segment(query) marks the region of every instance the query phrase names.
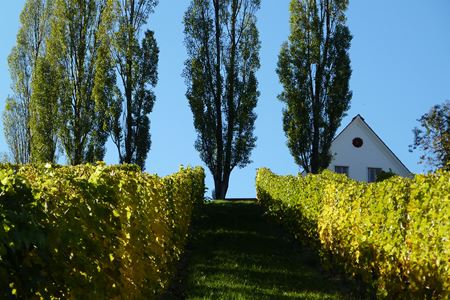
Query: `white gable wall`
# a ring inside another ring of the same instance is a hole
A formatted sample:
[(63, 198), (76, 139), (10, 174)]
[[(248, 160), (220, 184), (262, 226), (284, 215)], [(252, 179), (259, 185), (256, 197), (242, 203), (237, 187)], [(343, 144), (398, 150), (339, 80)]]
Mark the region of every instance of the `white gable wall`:
[[(331, 148), (331, 152), (333, 156), (329, 169), (334, 171), (336, 166), (349, 166), (349, 177), (359, 181), (368, 181), (368, 168), (381, 168), (385, 171), (391, 171), (401, 176), (408, 177), (412, 175), (406, 168), (379, 139), (358, 115), (349, 125), (333, 142)], [(357, 148), (353, 146), (352, 142), (357, 136), (363, 140), (363, 147)]]

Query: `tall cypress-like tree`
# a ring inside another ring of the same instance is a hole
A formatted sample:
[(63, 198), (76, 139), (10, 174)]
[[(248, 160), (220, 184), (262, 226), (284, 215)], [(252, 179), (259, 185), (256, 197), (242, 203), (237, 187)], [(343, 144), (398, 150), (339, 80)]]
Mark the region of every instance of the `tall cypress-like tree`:
[(235, 167), (243, 167), (250, 163), (250, 153), (255, 146), (256, 138), (253, 134), (256, 115), (254, 111), (259, 95), (257, 88), (258, 84), (255, 73), (260, 68), (259, 56), (260, 44), (255, 15), (260, 6), (260, 0), (192, 0), (184, 18), (185, 32), (185, 42), (188, 54), (184, 75), (188, 85), (187, 96), (194, 118), (194, 125), (198, 133), (198, 137), (195, 146), (203, 160), (213, 175), (215, 186), (214, 198), (219, 199), (224, 199), (228, 190), (230, 175)]
[(278, 96), (286, 105), (283, 114), (284, 130), (288, 139), (288, 146), (296, 162), (300, 166), (308, 173), (317, 173), (326, 168), (333, 158), (330, 152), (331, 143), (345, 113), (349, 109), (352, 93), (349, 88), (349, 81), (352, 73), (350, 63), (349, 50), (352, 37), (346, 23), (345, 11), (348, 5), (348, 0), (292, 0), (290, 6), (291, 15), (290, 19), (291, 31), (288, 42), (284, 43), (279, 56), (277, 72), (284, 91)]
[(157, 70), (159, 55), (159, 50), (153, 32), (149, 30), (145, 31), (141, 44), (139, 42), (142, 28), (146, 23), (149, 16), (158, 2), (157, 0), (119, 0), (118, 4), (117, 17), (118, 15), (117, 29), (114, 40), (114, 56), (120, 80), (120, 100), (114, 106), (111, 130), (111, 136), (118, 150), (121, 163), (134, 163), (144, 169), (146, 159), (151, 146), (150, 123), (149, 115), (153, 109), (155, 98), (152, 88), (156, 87), (158, 76)]
[[(114, 74), (109, 56), (111, 43), (110, 39), (114, 15), (114, 0), (56, 0), (51, 25), (51, 30), (47, 43), (47, 52), (45, 56), (45, 68), (33, 77), (33, 86), (37, 87), (33, 92), (44, 97), (45, 91), (50, 88), (45, 82), (49, 80), (47, 73), (54, 74), (51, 91), (55, 93), (55, 98), (49, 96), (48, 101), (56, 101), (58, 126), (57, 130), (59, 139), (69, 164), (79, 164), (103, 159), (105, 152), (105, 145), (108, 134), (109, 102), (113, 101), (107, 91), (114, 91)], [(45, 105), (44, 101), (37, 101), (37, 105)], [(45, 138), (45, 128), (41, 128), (41, 133)]]
[(49, 33), (50, 21), (54, 0), (27, 0), (20, 16), (20, 28), (17, 37), (16, 44), (8, 58), (8, 62), (12, 81), (13, 96), (8, 98), (6, 102), (6, 106), (3, 114), (4, 126), (4, 133), (14, 162), (24, 164), (33, 160), (32, 149), (32, 134), (30, 122), (31, 117), (31, 113), (32, 79), (38, 59), (45, 53), (45, 42)]

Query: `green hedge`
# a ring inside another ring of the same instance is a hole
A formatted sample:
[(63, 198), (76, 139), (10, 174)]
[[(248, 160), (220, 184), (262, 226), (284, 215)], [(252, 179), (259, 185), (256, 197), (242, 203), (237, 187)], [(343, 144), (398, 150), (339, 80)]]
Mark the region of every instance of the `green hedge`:
[(36, 298), (111, 299), (115, 298), (150, 299), (162, 293), (175, 272), (176, 264), (184, 247), (193, 209), (196, 204), (203, 202), (204, 186), (204, 171), (200, 168), (181, 168), (177, 174), (162, 178), (141, 172), (138, 167), (130, 165), (121, 166), (89, 165), (71, 167), (47, 166), (18, 166), (0, 165), (0, 298)]
[(297, 237), (305, 238), (320, 251), (325, 263), (342, 267), (349, 274), (355, 276), (374, 288), (379, 298), (402, 299), (419, 299), (450, 298), (450, 173), (440, 171), (434, 174), (416, 176), (413, 180), (396, 177), (377, 183), (361, 183), (327, 171), (319, 175), (309, 175), (305, 177), (277, 176), (267, 169), (259, 169), (256, 181), (258, 199), (270, 214), (279, 220)]
[(321, 212), (323, 204), (322, 202), (324, 189), (329, 181), (334, 179), (338, 181), (341, 177), (333, 173), (329, 173), (318, 176), (297, 177), (293, 176), (280, 176), (273, 174), (269, 169), (259, 169), (257, 173), (256, 185), (257, 189), (257, 197), (260, 203), (263, 204), (270, 214), (277, 219), (298, 239), (308, 243), (312, 243), (316, 246), (318, 246), (319, 237), (317, 229), (317, 225), (318, 217)]

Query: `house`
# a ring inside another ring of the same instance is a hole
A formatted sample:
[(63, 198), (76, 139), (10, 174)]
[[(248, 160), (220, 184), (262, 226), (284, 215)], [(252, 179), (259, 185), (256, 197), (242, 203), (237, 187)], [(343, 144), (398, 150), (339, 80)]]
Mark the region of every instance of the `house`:
[(372, 182), (376, 180), (378, 174), (382, 171), (390, 171), (404, 177), (411, 177), (412, 173), (408, 169), (371, 128), (359, 114), (336, 136), (333, 142), (330, 151), (333, 157), (328, 169), (338, 173), (343, 173), (355, 180), (362, 181)]

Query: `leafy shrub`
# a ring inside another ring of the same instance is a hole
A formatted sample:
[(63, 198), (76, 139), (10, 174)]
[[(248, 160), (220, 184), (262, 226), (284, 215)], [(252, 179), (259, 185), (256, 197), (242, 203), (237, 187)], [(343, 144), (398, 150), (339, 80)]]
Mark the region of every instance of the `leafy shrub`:
[(257, 189), (257, 197), (260, 203), (265, 207), (267, 212), (282, 223), (293, 235), (301, 241), (310, 243), (314, 243), (319, 241), (317, 226), (318, 217), (321, 212), (324, 188), (329, 180), (344, 180), (344, 177), (331, 172), (326, 172), (317, 176), (310, 176), (302, 177), (300, 174), (298, 177), (292, 176), (278, 176), (274, 174), (268, 169), (259, 169), (257, 173), (256, 185)]
[(429, 299), (450, 297), (450, 173), (441, 171), (431, 175), (418, 175), (413, 180), (397, 177), (393, 177), (378, 183), (371, 184), (356, 182), (344, 176), (325, 172), (319, 175), (309, 175), (305, 177), (278, 176), (265, 169), (259, 169), (257, 177), (257, 197), (263, 206), (295, 234), (310, 239), (321, 253), (326, 264), (338, 265), (350, 274), (373, 286), (378, 297), (394, 299)]
[(349, 179), (347, 182), (338, 184), (330, 182), (325, 191), (323, 209), (318, 221), (320, 236), (323, 247), (327, 250), (343, 265), (345, 270), (351, 274), (357, 274), (364, 282), (373, 283), (379, 295), (388, 291), (391, 297), (399, 295), (404, 288), (403, 284), (402, 271), (399, 269), (404, 242), (404, 238), (407, 214), (406, 207), (408, 200), (408, 180), (397, 177), (375, 184), (359, 183)]
[(390, 170), (389, 171), (385, 171), (383, 170), (377, 175), (376, 182), (380, 182), (388, 179), (392, 177), (397, 176), (397, 174), (396, 174)]
[(418, 175), (411, 184), (410, 197), (408, 205), (408, 224), (405, 236), (405, 255), (403, 259), (403, 265), (409, 281), (408, 289), (412, 295), (419, 297), (434, 298), (442, 297), (444, 299), (450, 298), (450, 172), (439, 171), (434, 174), (428, 175)]
[(202, 201), (204, 190), (204, 173), (202, 169), (182, 169), (176, 174), (163, 178), (143, 173), (135, 166), (106, 166), (101, 164), (70, 167), (52, 166), (0, 166), (0, 298), (24, 298), (41, 297), (46, 298), (105, 299), (120, 298), (143, 299), (153, 298), (164, 290), (175, 270), (175, 265), (184, 247), (193, 208)]

